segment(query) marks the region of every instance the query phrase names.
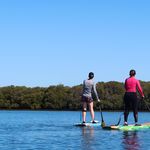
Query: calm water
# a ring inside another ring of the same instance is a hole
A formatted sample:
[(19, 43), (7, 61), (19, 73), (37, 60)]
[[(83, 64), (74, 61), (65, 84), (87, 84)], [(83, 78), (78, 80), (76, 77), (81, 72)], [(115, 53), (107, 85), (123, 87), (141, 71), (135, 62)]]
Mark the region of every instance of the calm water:
[[(150, 150), (150, 130), (141, 131), (135, 132), (111, 131), (102, 130), (101, 127), (87, 128), (76, 127), (72, 125), (80, 121), (80, 112), (68, 112), (64, 111), (60, 112), (56, 111), (0, 111), (0, 150), (79, 150), (106, 150), (104, 149), (110, 150), (114, 149), (115, 150)], [(116, 112), (117, 113), (111, 112), (104, 112), (104, 119), (107, 124), (114, 124), (118, 121), (119, 115), (122, 113)], [(150, 122), (150, 113), (139, 113), (140, 122)], [(130, 113), (129, 120), (130, 123), (133, 123), (133, 118), (132, 113)], [(100, 120), (100, 113), (96, 111), (96, 119)], [(89, 113), (87, 117), (90, 121)]]

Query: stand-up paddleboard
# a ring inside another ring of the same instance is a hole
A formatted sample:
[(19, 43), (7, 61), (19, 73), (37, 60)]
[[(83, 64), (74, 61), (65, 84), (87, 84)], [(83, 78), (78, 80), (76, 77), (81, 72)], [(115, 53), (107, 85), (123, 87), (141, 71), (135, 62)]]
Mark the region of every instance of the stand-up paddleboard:
[(100, 124), (98, 121), (95, 123), (90, 122), (84, 123), (78, 123), (74, 124), (75, 126), (84, 127), (96, 127), (101, 126), (101, 122)]
[(111, 125), (113, 126), (107, 126), (103, 127), (103, 129), (110, 130), (116, 130), (129, 131), (133, 131), (145, 129), (150, 129), (150, 123), (143, 123), (145, 124), (141, 124), (141, 126), (130, 125), (126, 126), (117, 126)]

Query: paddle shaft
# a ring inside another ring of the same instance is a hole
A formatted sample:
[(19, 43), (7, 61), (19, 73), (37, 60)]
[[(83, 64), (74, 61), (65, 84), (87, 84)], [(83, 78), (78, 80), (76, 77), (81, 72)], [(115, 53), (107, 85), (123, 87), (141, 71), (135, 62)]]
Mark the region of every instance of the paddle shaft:
[(119, 118), (119, 119), (118, 123), (114, 126), (118, 126), (120, 124), (121, 120), (121, 118), (124, 113), (122, 113)]
[(101, 115), (101, 119), (103, 123), (104, 121), (103, 116), (101, 108), (101, 106), (99, 106), (100, 111)]
[(144, 100), (143, 100), (148, 110), (150, 111), (150, 109), (146, 101)]

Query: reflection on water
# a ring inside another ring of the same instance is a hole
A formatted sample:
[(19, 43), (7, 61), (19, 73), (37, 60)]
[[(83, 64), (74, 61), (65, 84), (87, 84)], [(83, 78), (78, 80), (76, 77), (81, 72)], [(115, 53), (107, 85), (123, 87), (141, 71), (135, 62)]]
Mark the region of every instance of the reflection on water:
[(93, 148), (93, 146), (94, 136), (95, 138), (94, 133), (94, 127), (90, 127), (86, 128), (88, 127), (83, 127), (82, 130), (82, 134), (83, 140), (82, 138), (81, 145), (83, 146), (80, 146), (84, 149), (88, 150), (92, 150)]
[(134, 131), (136, 132), (129, 132), (125, 131), (124, 133), (123, 131), (123, 146), (125, 150), (139, 150), (140, 148), (140, 144), (138, 136), (138, 132)]

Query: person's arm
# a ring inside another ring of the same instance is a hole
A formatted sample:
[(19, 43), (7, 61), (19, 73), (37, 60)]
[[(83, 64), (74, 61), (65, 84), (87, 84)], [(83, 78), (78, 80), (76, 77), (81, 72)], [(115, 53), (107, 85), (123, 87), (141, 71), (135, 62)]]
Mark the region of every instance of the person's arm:
[(85, 87), (85, 79), (83, 82), (83, 90)]
[(127, 90), (127, 80), (126, 78), (124, 86), (125, 90)]
[(139, 80), (137, 80), (137, 87), (138, 91), (143, 98), (144, 98), (144, 94), (140, 84)]
[(98, 102), (100, 102), (100, 100), (98, 96), (97, 89), (96, 91), (96, 86), (93, 82), (93, 90), (97, 99)]
[(85, 80), (83, 81), (82, 90), (82, 96), (84, 94), (85, 86)]

